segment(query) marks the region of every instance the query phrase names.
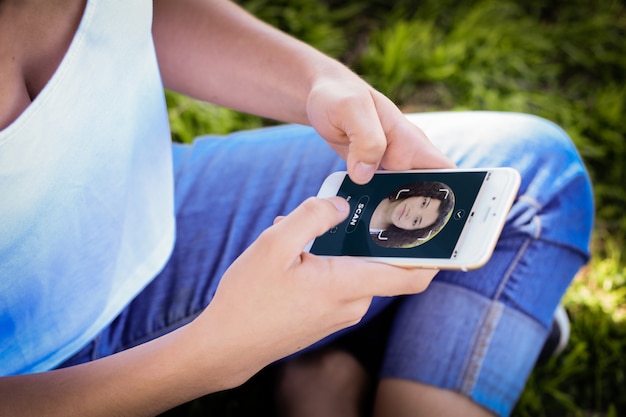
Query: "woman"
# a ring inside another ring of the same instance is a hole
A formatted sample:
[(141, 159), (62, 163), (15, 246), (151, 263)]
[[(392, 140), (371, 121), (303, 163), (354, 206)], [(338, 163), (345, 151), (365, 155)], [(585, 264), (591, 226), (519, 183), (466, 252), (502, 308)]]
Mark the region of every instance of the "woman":
[[(348, 258), (324, 259), (302, 252), (308, 242), (348, 217), (348, 203), (342, 199), (309, 199), (329, 172), (346, 168), (355, 183), (368, 183), (376, 169), (448, 168), (457, 163), (476, 166), (514, 163), (524, 178), (521, 193), (491, 264), (478, 275), (441, 274), (423, 298), (404, 297), (395, 321), (376, 406), (381, 415), (402, 415), (396, 408), (445, 407), (440, 415), (506, 414), (515, 402), (546, 335), (553, 311), (574, 273), (586, 261), (591, 211), (588, 177), (569, 139), (550, 123), (526, 116), (493, 114), (423, 115), (410, 120), (390, 101), (341, 64), (257, 20), (229, 1), (219, 0), (5, 0), (0, 3), (0, 266), (0, 415), (153, 415), (199, 396), (240, 385), (260, 369), (345, 328), (370, 319), (387, 305), (391, 296), (422, 293), (438, 271), (400, 268)], [(235, 134), (227, 140), (198, 139), (192, 146), (171, 146), (164, 87), (201, 99), (298, 125)], [(424, 125), (449, 157), (436, 148), (416, 125)]]
[(379, 204), (372, 215), (370, 222), (370, 234), (375, 243), (384, 247), (406, 248), (421, 245), (435, 236), (449, 220), (455, 201), (454, 194), (450, 187), (440, 182), (420, 182), (407, 185), (393, 191), (383, 200)]

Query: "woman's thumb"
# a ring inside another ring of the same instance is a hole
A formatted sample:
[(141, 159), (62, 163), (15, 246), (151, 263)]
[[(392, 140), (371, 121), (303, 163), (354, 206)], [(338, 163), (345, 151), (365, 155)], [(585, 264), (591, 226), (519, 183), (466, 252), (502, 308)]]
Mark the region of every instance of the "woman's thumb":
[(349, 204), (344, 199), (339, 197), (323, 198), (312, 197), (306, 200), (290, 213), (272, 226), (273, 232), (281, 236), (286, 248), (294, 251), (294, 255), (299, 255), (307, 244), (316, 237), (321, 235), (335, 226), (347, 217), (349, 209)]

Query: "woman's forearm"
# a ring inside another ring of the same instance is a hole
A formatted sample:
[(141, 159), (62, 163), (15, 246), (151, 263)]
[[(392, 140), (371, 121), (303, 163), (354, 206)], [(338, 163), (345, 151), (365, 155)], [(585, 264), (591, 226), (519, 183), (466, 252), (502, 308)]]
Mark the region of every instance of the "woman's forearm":
[(288, 122), (307, 123), (306, 101), (313, 84), (325, 76), (359, 82), (359, 78), (341, 64), (307, 45), (258, 20), (228, 0), (155, 0), (153, 31), (159, 62), (166, 87), (200, 99), (248, 112)]
[[(0, 378), (0, 416), (15, 416), (152, 416), (203, 395), (239, 385), (259, 369), (244, 369), (249, 365), (238, 360), (236, 350), (201, 336), (190, 325), (158, 339), (120, 353), (82, 365), (41, 373)], [(201, 334), (210, 334), (212, 329), (203, 329)]]

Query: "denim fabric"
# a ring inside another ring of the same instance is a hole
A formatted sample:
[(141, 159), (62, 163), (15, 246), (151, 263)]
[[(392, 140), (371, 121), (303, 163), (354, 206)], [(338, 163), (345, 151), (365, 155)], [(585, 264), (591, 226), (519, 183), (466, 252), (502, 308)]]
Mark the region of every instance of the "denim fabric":
[(270, 226), (277, 215), (287, 214), (306, 198), (315, 195), (327, 174), (345, 168), (345, 164), (317, 135), (312, 129), (296, 125), (285, 126), (234, 133), (226, 138), (219, 136), (199, 138), (191, 145), (173, 145), (176, 223), (176, 241), (172, 256), (161, 273), (146, 288), (95, 340), (62, 366), (85, 362), (123, 350), (166, 333), (190, 321), (209, 303), (223, 274), (236, 257), (265, 229)]
[(593, 219), (593, 202), (589, 178), (572, 143), (562, 130), (550, 122), (528, 115), (476, 112), (472, 113), (438, 113), (408, 116), (423, 129), (437, 146), (449, 155), (461, 166), (513, 166), (522, 173), (522, 185), (493, 256), (484, 268), (469, 272), (441, 271), (426, 292), (402, 300), (394, 323), (381, 373), (382, 377), (405, 378), (461, 392), (498, 415), (509, 415), (522, 390), (547, 335), (555, 308), (577, 271), (588, 259), (588, 247)]
[[(509, 415), (520, 394), (541, 350), (549, 328), (538, 319), (540, 310), (554, 309), (559, 298), (555, 281), (562, 286), (567, 284), (566, 276), (572, 277), (585, 260), (582, 255), (569, 249), (537, 239), (506, 236), (499, 242), (496, 254), (486, 266), (479, 270), (466, 273), (441, 273), (425, 292), (402, 300), (397, 311), (380, 377), (404, 378), (460, 392), (472, 398), (498, 415)], [(493, 294), (485, 295), (458, 283), (460, 279), (485, 283), (485, 290), (496, 280), (490, 277), (498, 277), (500, 288)], [(511, 299), (505, 296), (506, 292), (515, 293), (518, 299), (533, 300), (538, 306), (536, 314), (530, 315), (513, 306)], [(551, 284), (541, 291), (543, 281)]]
[[(588, 259), (588, 244), (593, 216), (590, 182), (575, 149), (561, 129), (543, 119), (519, 114), (474, 112), (408, 115), (439, 146), (462, 167), (513, 166), (522, 173), (522, 186), (493, 257), (485, 267), (472, 272), (440, 272), (426, 293), (401, 298), (381, 375), (420, 381), (459, 391), (500, 415), (507, 415), (515, 403), (545, 339), (554, 310), (578, 268)], [(223, 273), (233, 260), (280, 214), (286, 214), (304, 199), (315, 194), (326, 175), (345, 166), (311, 128), (291, 125), (237, 133), (223, 137), (202, 137), (190, 145), (173, 145), (178, 240), (167, 266), (109, 327), (64, 366), (102, 357), (152, 339), (193, 319), (209, 302)], [(376, 298), (363, 323), (391, 302), (390, 298)]]

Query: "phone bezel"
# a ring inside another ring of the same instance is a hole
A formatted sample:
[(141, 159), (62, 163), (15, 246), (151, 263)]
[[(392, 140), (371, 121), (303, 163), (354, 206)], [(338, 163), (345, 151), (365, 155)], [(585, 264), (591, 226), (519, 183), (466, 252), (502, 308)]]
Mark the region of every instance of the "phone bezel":
[[(369, 261), (389, 263), (398, 266), (446, 269), (469, 270), (480, 268), (490, 259), (507, 217), (509, 211), (516, 197), (521, 181), (520, 175), (515, 169), (507, 167), (496, 167), (494, 168), (469, 168), (426, 170), (388, 171), (377, 171), (376, 175), (388, 175), (424, 172), (428, 173), (439, 172), (486, 172), (486, 177), (474, 202), (471, 212), (455, 248), (453, 257), (448, 259), (436, 258), (358, 257)], [(317, 196), (322, 198), (335, 197), (348, 172), (340, 171), (329, 175), (321, 186)], [(313, 243), (312, 240), (305, 250), (309, 251)]]

